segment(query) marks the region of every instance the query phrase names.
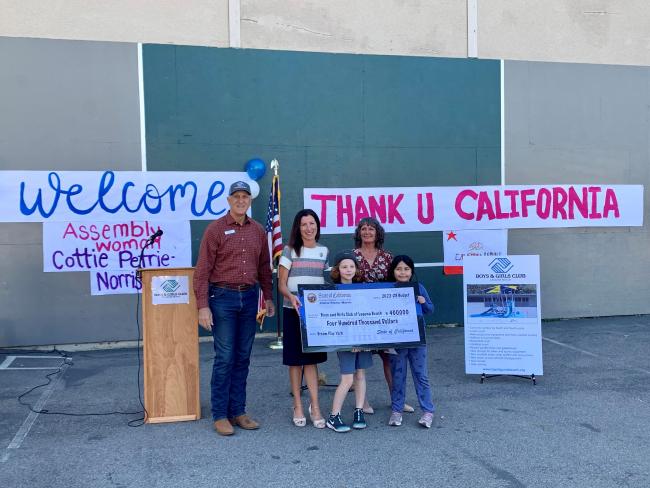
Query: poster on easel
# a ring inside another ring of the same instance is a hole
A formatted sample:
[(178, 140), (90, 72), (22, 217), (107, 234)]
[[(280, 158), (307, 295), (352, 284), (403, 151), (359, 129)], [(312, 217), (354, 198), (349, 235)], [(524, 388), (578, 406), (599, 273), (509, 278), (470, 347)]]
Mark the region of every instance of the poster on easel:
[(465, 374), (532, 376), (543, 376), (539, 255), (518, 255), (498, 257), (465, 257), (464, 262), (463, 287), (464, 305)]

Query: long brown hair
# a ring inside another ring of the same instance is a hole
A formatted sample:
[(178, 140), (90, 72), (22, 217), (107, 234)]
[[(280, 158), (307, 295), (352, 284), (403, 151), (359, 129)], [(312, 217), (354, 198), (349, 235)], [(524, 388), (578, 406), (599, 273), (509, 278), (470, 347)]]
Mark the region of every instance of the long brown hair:
[(302, 209), (295, 214), (290, 234), (288, 245), (291, 248), (296, 252), (296, 255), (300, 256), (300, 253), (303, 246), (303, 242), (300, 230), (301, 221), (304, 216), (313, 216), (317, 226), (317, 231), (315, 239), (317, 243), (320, 237), (320, 221), (318, 215), (311, 209)]

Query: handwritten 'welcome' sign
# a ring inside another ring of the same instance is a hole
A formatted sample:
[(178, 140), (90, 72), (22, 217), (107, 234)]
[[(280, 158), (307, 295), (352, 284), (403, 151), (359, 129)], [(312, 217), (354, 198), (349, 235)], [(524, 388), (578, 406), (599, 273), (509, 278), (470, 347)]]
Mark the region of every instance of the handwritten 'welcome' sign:
[(225, 215), (228, 209), (227, 196), (229, 186), (235, 181), (244, 180), (250, 185), (255, 197), (259, 192), (259, 186), (243, 172), (170, 172), (56, 171), (0, 171), (0, 222), (88, 221), (145, 220), (154, 217), (158, 220), (211, 220)]

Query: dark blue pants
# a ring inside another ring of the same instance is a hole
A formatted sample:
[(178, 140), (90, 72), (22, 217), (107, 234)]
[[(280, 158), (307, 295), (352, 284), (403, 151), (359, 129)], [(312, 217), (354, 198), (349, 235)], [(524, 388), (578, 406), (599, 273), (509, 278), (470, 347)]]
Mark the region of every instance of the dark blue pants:
[(246, 385), (253, 342), (255, 336), (258, 293), (257, 286), (242, 292), (210, 286), (209, 304), (213, 317), (214, 358), (211, 382), (211, 399), (213, 420), (235, 417), (246, 413)]

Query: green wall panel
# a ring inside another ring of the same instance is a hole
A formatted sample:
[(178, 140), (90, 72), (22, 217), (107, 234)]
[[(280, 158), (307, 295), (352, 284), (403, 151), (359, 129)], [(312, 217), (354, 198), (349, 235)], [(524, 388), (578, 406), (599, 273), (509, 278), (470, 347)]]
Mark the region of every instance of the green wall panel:
[[(498, 61), (284, 52), (176, 46), (146, 45), (144, 49), (144, 73), (148, 170), (221, 171), (242, 170), (247, 160), (258, 155), (268, 162), (275, 157), (281, 162), (283, 233), (287, 235), (294, 213), (301, 208), (303, 187), (428, 186), (500, 184), (500, 69)], [(458, 276), (443, 276), (441, 267), (419, 269), (418, 274), (431, 293), (437, 310), (427, 319), (428, 324), (462, 322), (462, 279)], [(440, 232), (390, 234), (385, 245), (391, 250), (412, 255), (416, 262), (442, 262), (442, 237)], [(268, 173), (260, 182), (261, 194), (252, 207), (255, 218), (264, 221), (271, 177)], [(347, 236), (325, 236), (320, 240), (334, 252), (352, 246), (352, 237)], [(193, 246), (195, 255), (206, 222), (192, 223)], [(267, 322), (269, 331), (275, 327), (274, 322)]]

